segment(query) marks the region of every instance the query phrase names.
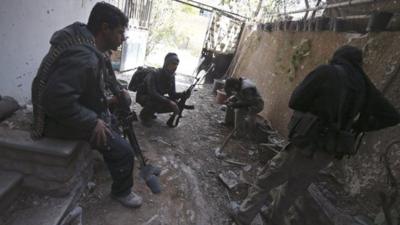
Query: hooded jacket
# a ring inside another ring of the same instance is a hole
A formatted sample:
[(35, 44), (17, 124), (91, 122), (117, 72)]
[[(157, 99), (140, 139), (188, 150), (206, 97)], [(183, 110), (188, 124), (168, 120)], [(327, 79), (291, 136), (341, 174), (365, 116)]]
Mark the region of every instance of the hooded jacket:
[[(163, 103), (169, 105), (170, 99), (175, 100), (182, 98), (183, 93), (176, 93), (175, 72), (169, 72), (167, 68), (168, 64), (179, 64), (179, 59), (176, 53), (168, 53), (165, 57), (163, 67), (153, 71), (146, 76), (144, 80), (144, 84), (143, 88), (138, 89), (136, 101), (143, 106), (149, 101)], [(168, 93), (168, 97), (164, 96)]]
[[(37, 102), (41, 103), (36, 111), (43, 110), (44, 114), (44, 135), (48, 136), (64, 138), (79, 138), (88, 139), (97, 122), (98, 117), (107, 121), (108, 115), (106, 96), (104, 92), (106, 87), (106, 78), (109, 72), (107, 68), (105, 56), (95, 48), (93, 36), (83, 23), (74, 23), (54, 33), (50, 41), (51, 47), (49, 53), (44, 59), (41, 67), (47, 64), (46, 57), (51, 57), (52, 51), (58, 47), (63, 45), (68, 44), (50, 65), (47, 77), (42, 75), (40, 68), (32, 86), (32, 98)], [(92, 40), (92, 42), (73, 43), (73, 38), (78, 39)], [(43, 92), (40, 96), (35, 96), (35, 92), (38, 93)], [(40, 88), (40, 83), (44, 84)]]
[(246, 107), (253, 113), (258, 113), (262, 111), (264, 107), (264, 102), (256, 87), (256, 86), (251, 80), (247, 79), (239, 78), (239, 80), (241, 83), (240, 89), (238, 93), (236, 95), (237, 101), (230, 105), (234, 108), (239, 108)]
[[(351, 124), (356, 133), (380, 129), (398, 124), (400, 121), (400, 116), (396, 109), (388, 102), (372, 83), (364, 72), (360, 65), (362, 64), (362, 52), (356, 48), (349, 46), (344, 46), (336, 51), (329, 65), (323, 65), (318, 67), (305, 78), (293, 92), (289, 102), (289, 107), (295, 110), (312, 113), (320, 118), (326, 123), (337, 123), (340, 115), (342, 119), (339, 127), (344, 128), (347, 124)], [(359, 113), (359, 118), (356, 122), (352, 122)], [(338, 68), (338, 67), (343, 68), (344, 74)]]

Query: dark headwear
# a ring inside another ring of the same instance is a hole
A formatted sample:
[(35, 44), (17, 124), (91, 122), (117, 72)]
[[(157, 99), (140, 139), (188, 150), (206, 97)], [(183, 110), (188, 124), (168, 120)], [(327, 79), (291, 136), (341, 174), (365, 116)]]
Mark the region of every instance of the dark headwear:
[(344, 45), (336, 50), (334, 54), (333, 53), (332, 61), (339, 61), (344, 60), (353, 65), (354, 66), (361, 66), (363, 62), (362, 52), (359, 48), (347, 45)]
[[(356, 91), (360, 91), (365, 89), (364, 82), (359, 82), (367, 78), (362, 66), (363, 61), (362, 52), (359, 48), (347, 45), (343, 46), (338, 48), (334, 53), (331, 62), (331, 64), (341, 65), (346, 71), (349, 76), (349, 88)], [(359, 76), (356, 75), (359, 74)]]
[(226, 79), (224, 87), (225, 91), (229, 97), (232, 93), (230, 92), (234, 91), (238, 91), (238, 87), (240, 90), (241, 82), (241, 78), (235, 78), (231, 77), (231, 78)]
[(165, 57), (164, 62), (164, 66), (168, 65), (169, 64), (179, 64), (179, 59), (176, 53), (170, 53), (172, 52), (168, 53)]

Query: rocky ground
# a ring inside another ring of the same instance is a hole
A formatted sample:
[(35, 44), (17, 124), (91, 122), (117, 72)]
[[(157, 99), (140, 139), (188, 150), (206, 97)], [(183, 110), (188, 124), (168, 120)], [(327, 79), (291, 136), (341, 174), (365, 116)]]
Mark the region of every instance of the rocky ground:
[[(150, 160), (151, 164), (161, 167), (162, 171), (160, 178), (163, 190), (160, 194), (154, 195), (147, 187), (136, 172), (134, 190), (144, 198), (144, 205), (138, 209), (127, 209), (112, 201), (109, 195), (109, 190), (111, 179), (105, 166), (101, 160), (97, 163), (96, 174), (94, 181), (96, 185), (93, 189), (81, 202), (84, 212), (84, 224), (106, 225), (131, 224), (214, 224), (222, 225), (230, 223), (226, 208), (230, 200), (234, 200), (244, 196), (243, 190), (247, 190), (247, 184), (252, 180), (244, 177), (243, 172), (250, 173), (258, 168), (258, 159), (257, 144), (248, 140), (231, 140), (226, 147), (227, 156), (222, 160), (217, 158), (214, 153), (216, 148), (220, 146), (231, 129), (220, 124), (225, 114), (215, 102), (209, 86), (200, 86), (192, 95), (188, 103), (195, 105), (195, 110), (185, 111), (178, 128), (169, 128), (165, 123), (170, 115), (158, 115), (151, 128), (143, 127), (138, 121), (134, 125), (136, 134), (146, 157)], [(230, 191), (219, 178), (220, 173), (227, 173), (239, 183)], [(139, 112), (140, 106), (134, 105), (135, 111)]]
[[(111, 178), (100, 154), (95, 154), (95, 175), (88, 185), (78, 204), (82, 207), (82, 217), (84, 225), (124, 225), (128, 224), (147, 225), (179, 224), (184, 225), (227, 225), (233, 224), (228, 215), (228, 205), (233, 201), (239, 202), (245, 198), (248, 188), (253, 182), (256, 174), (261, 168), (286, 142), (276, 131), (269, 130), (269, 136), (256, 142), (248, 139), (231, 139), (225, 147), (226, 156), (221, 159), (216, 157), (215, 150), (222, 145), (223, 141), (232, 129), (221, 124), (225, 115), (221, 109), (221, 105), (215, 103), (215, 97), (212, 93), (211, 85), (199, 85), (192, 94), (187, 104), (195, 104), (195, 110), (185, 111), (178, 127), (170, 128), (165, 124), (170, 115), (166, 114), (159, 115), (151, 127), (144, 127), (138, 122), (134, 122), (134, 128), (144, 154), (151, 164), (162, 168), (160, 179), (163, 191), (159, 194), (153, 194), (139, 175), (138, 161), (136, 161), (134, 181), (134, 191), (143, 197), (144, 201), (143, 205), (137, 209), (129, 209), (112, 200), (109, 195)], [(334, 163), (327, 169), (322, 171), (312, 193), (299, 200), (287, 216), (289, 224), (306, 224), (310, 225), (319, 224), (345, 224), (336, 221), (352, 221), (356, 218), (358, 222), (353, 224), (375, 224), (362, 215), (375, 216), (370, 214), (375, 210), (369, 208), (364, 199), (356, 199), (343, 191), (343, 177)], [(29, 129), (30, 122), (25, 117), (30, 112), (29, 105), (24, 110), (20, 110), (11, 118), (0, 124), (13, 129)], [(36, 202), (45, 201), (46, 196), (22, 195), (19, 206), (39, 204)], [(192, 79), (180, 77), (177, 81), (179, 90), (185, 90)], [(136, 104), (132, 106), (136, 113), (140, 112), (141, 107)], [(255, 224), (262, 224), (259, 219)], [(134, 100), (135, 94), (131, 93)]]

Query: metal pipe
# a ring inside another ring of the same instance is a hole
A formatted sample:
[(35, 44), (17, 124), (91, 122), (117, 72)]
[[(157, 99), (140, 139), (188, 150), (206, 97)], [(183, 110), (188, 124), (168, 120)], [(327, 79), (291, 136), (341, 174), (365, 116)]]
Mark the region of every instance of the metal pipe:
[(349, 20), (354, 19), (366, 19), (370, 17), (370, 15), (352, 15), (354, 16), (350, 16), (336, 17), (339, 19), (351, 19)]
[[(224, 14), (227, 15), (231, 16), (231, 18), (238, 20), (246, 20), (250, 18), (228, 11), (212, 6), (199, 2), (191, 0), (184, 1), (180, 0), (172, 0), (174, 1), (189, 5), (197, 8), (205, 10), (210, 12), (214, 10)], [(236, 18), (239, 17), (243, 19)], [(235, 17), (236, 16), (238, 17)]]
[(287, 12), (285, 13), (272, 13), (267, 15), (273, 15), (280, 16), (284, 15), (300, 13), (305, 12), (309, 12), (309, 11), (325, 9), (336, 8), (346, 6), (356, 5), (361, 4), (363, 4), (375, 2), (378, 0), (351, 0), (347, 2), (333, 3), (335, 4), (333, 4), (317, 6), (312, 8), (296, 10)]
[(178, 0), (174, 0), (174, 1), (184, 4), (191, 6), (196, 8), (201, 9), (205, 11), (212, 12), (212, 9), (207, 9), (203, 7), (189, 3), (184, 1)]
[(236, 16), (240, 17), (244, 19), (249, 19), (249, 18), (236, 13), (235, 13), (221, 9), (220, 8), (205, 4), (205, 3), (198, 2), (194, 0), (188, 0), (189, 2), (198, 3), (196, 4), (207, 6), (213, 9), (214, 10), (230, 14)]

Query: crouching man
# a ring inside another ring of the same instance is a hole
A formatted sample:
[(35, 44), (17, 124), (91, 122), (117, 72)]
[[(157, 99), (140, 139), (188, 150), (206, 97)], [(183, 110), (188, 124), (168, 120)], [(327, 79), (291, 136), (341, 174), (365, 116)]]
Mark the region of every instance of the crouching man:
[(224, 89), (229, 99), (226, 102), (227, 107), (225, 119), (225, 124), (229, 125), (234, 124), (235, 133), (233, 134), (237, 137), (244, 137), (251, 134), (255, 129), (256, 119), (256, 115), (263, 110), (264, 106), (264, 102), (259, 93), (254, 83), (248, 79), (238, 78), (228, 78), (225, 83)]
[[(190, 93), (183, 92), (179, 93), (176, 92), (175, 79), (175, 72), (179, 63), (179, 59), (176, 53), (168, 53), (165, 57), (163, 67), (149, 73), (145, 78), (142, 87), (138, 88), (137, 93), (136, 100), (143, 108), (140, 113), (139, 116), (143, 125), (148, 127), (151, 126), (151, 120), (156, 118), (155, 113), (167, 113), (172, 112), (175, 114), (179, 114), (179, 108), (176, 102), (181, 98), (186, 95), (190, 95)], [(164, 96), (167, 94), (169, 96)]]
[(125, 39), (124, 32), (128, 22), (127, 17), (116, 7), (107, 3), (102, 2), (96, 4), (92, 10), (87, 24), (76, 22), (54, 33), (50, 41), (51, 47), (48, 53), (44, 58), (32, 85), (32, 98), (34, 113), (33, 136), (39, 138), (43, 136), (70, 139), (77, 139), (89, 141), (92, 147), (100, 151), (109, 170), (113, 181), (111, 189), (111, 196), (127, 207), (139, 207), (142, 203), (142, 198), (132, 191), (134, 160), (133, 150), (126, 140), (111, 126), (111, 115), (108, 108), (105, 92), (108, 88), (115, 95), (124, 94), (124, 90), (118, 85), (112, 72), (109, 60), (105, 53), (110, 50), (116, 50)]

